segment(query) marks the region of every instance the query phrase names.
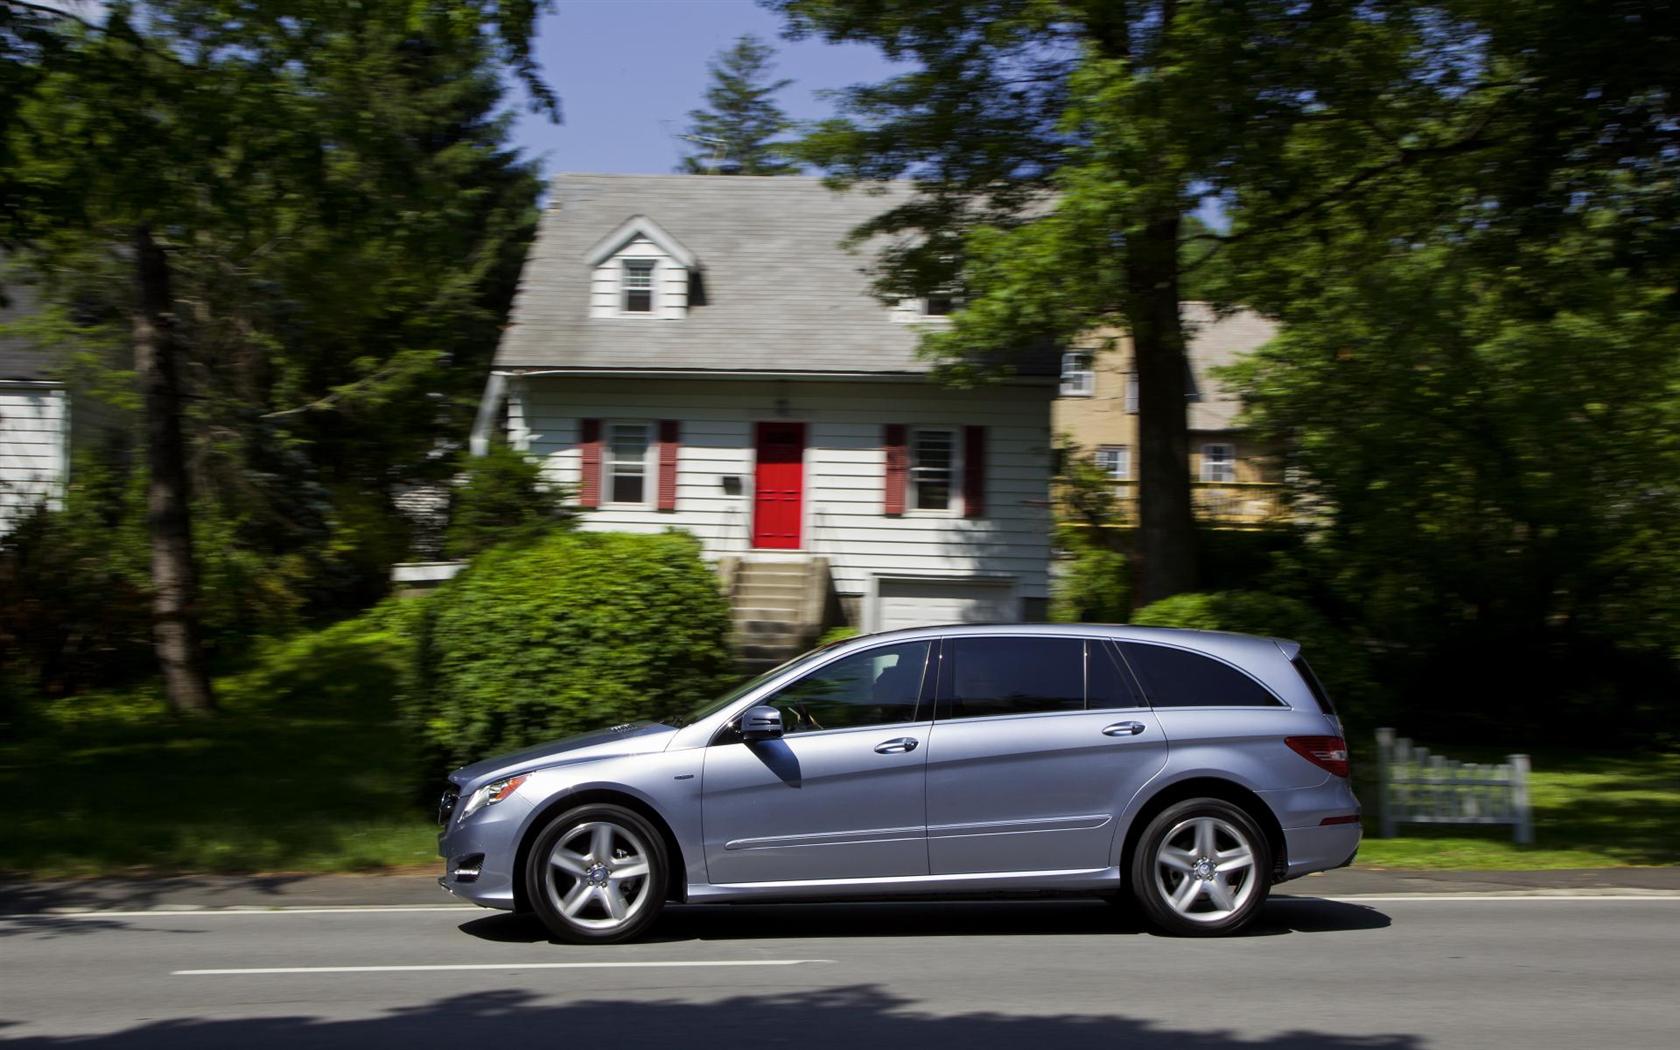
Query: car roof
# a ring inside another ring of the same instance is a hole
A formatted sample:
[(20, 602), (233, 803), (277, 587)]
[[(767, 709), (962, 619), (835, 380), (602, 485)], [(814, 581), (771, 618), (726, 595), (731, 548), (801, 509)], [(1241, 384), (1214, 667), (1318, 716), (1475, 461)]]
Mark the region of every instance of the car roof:
[(1280, 648), (1286, 658), (1292, 659), (1300, 649), (1299, 643), (1285, 639), (1221, 631), (1114, 624), (1078, 623), (970, 623), (906, 628), (860, 635), (848, 640), (847, 644), (896, 639), (912, 640), (926, 638), (1040, 635), (1047, 636), (1108, 638), (1117, 641), (1135, 641), (1171, 645), (1206, 653), (1239, 663), (1256, 656), (1275, 655)]

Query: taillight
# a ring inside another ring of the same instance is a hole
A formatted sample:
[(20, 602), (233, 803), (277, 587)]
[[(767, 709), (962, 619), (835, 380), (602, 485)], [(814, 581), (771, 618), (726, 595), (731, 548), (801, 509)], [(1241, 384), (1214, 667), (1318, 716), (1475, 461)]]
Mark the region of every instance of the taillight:
[(1346, 778), (1350, 775), (1348, 753), (1345, 740), (1339, 736), (1297, 736), (1285, 738), (1285, 743), (1299, 755), (1335, 776)]

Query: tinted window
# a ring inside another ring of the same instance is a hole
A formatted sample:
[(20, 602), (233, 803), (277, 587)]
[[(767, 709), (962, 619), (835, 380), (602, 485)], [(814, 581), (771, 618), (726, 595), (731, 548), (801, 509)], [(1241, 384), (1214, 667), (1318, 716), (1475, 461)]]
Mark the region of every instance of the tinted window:
[(1323, 712), (1333, 716), (1337, 713), (1333, 703), (1328, 693), (1303, 656), (1297, 655), (1292, 662), (1311, 692)]
[(944, 652), (940, 718), (970, 718), (1045, 711), (1075, 711), (1084, 709), (1084, 643), (1077, 639), (1025, 637), (972, 637), (946, 640)]
[(914, 721), (930, 644), (924, 641), (874, 648), (839, 659), (790, 684), (766, 702), (782, 711), (785, 734)]
[(1164, 646), (1135, 643), (1121, 643), (1121, 649), (1152, 704), (1157, 707), (1210, 706), (1278, 706), (1275, 698), (1253, 679), (1223, 663), (1199, 654)]
[(1144, 707), (1119, 661), (1111, 645), (1093, 640), (1086, 643), (1088, 650), (1087, 677), (1087, 705), (1089, 709)]

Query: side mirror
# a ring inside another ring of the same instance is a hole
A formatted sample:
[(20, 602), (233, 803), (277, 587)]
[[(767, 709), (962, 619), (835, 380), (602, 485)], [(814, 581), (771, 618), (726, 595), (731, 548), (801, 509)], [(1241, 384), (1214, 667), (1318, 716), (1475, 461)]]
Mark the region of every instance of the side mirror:
[(750, 741), (778, 739), (783, 736), (783, 726), (781, 712), (775, 707), (763, 705), (750, 708), (740, 718), (740, 730), (743, 740)]

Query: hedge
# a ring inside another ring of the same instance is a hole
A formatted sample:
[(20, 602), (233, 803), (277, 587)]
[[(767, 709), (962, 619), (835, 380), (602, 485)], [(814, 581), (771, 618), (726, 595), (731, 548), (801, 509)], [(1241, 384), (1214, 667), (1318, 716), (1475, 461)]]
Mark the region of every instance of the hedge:
[(492, 548), (478, 556), (460, 575), (426, 598), (414, 673), (402, 701), (407, 718), (434, 759), (456, 765), (591, 729), (683, 712), (723, 690), (732, 680), (733, 660), (728, 644), (730, 613), (711, 569), (701, 560), (699, 543), (687, 534), (671, 532), (656, 535), (556, 533)]

